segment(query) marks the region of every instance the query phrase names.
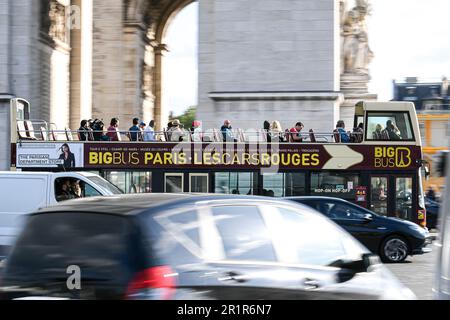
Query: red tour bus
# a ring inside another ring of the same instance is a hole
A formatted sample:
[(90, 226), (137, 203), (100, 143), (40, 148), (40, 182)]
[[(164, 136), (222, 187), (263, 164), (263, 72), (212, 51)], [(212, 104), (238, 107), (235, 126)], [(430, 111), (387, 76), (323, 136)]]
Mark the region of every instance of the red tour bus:
[[(316, 133), (312, 131), (304, 135), (303, 143), (267, 143), (267, 132), (247, 133), (236, 129), (237, 142), (223, 142), (221, 133), (216, 131), (206, 132), (202, 135), (202, 142), (195, 142), (190, 133), (186, 132), (185, 140), (179, 143), (167, 142), (167, 132), (157, 133), (158, 141), (152, 142), (110, 141), (76, 141), (77, 134), (66, 130), (60, 132), (43, 127), (38, 133), (29, 131), (37, 129), (28, 123), (26, 131), (22, 122), (17, 123), (17, 132), (12, 143), (12, 167), (23, 170), (64, 170), (91, 171), (99, 174), (128, 193), (168, 192), (229, 193), (273, 196), (277, 197), (318, 195), (343, 198), (365, 207), (381, 215), (401, 218), (415, 222), (423, 226), (427, 225), (422, 182), (422, 171), (426, 166), (423, 160), (418, 120), (413, 102), (361, 102), (356, 105), (354, 127), (363, 122), (365, 128), (359, 133), (352, 133), (352, 143), (340, 143), (340, 133)], [(70, 152), (72, 161), (62, 161), (63, 149)]]

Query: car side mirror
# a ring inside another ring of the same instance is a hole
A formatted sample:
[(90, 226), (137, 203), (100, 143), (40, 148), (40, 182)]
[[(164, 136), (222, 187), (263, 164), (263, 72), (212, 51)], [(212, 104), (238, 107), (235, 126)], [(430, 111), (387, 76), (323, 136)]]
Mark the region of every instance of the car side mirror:
[(330, 265), (342, 269), (337, 273), (338, 283), (346, 282), (352, 279), (356, 274), (361, 273), (368, 272), (370, 267), (381, 264), (381, 262), (378, 256), (371, 253), (366, 253), (368, 254), (363, 254), (360, 260), (351, 261), (339, 260)]
[(369, 222), (373, 221), (373, 215), (371, 214), (366, 214), (363, 219), (367, 222)]

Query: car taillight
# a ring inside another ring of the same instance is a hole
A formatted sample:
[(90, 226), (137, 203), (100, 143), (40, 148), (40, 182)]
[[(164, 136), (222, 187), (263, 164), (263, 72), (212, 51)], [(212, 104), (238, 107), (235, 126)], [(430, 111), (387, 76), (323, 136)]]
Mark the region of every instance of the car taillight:
[(177, 276), (169, 266), (159, 266), (155, 267), (149, 268), (137, 274), (129, 285), (127, 291), (126, 299), (147, 300), (147, 299), (156, 300), (170, 300), (175, 292), (176, 283), (175, 278)]

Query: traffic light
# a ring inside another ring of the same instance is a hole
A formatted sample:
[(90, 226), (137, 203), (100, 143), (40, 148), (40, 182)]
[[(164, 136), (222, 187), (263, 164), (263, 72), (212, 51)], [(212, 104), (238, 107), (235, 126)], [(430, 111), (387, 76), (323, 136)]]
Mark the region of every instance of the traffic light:
[(436, 156), (436, 160), (434, 160), (435, 164), (435, 168), (436, 174), (440, 177), (442, 177), (446, 175), (446, 170), (448, 155), (449, 151), (445, 150), (444, 151), (440, 151)]

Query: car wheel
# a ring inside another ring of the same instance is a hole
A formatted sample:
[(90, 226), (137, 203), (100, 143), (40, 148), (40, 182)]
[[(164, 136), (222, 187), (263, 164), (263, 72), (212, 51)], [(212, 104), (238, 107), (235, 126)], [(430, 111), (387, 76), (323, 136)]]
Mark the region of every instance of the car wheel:
[(381, 246), (380, 252), (380, 256), (384, 262), (393, 263), (399, 263), (404, 261), (407, 257), (409, 253), (409, 246), (407, 242), (403, 237), (399, 236), (390, 236), (384, 240)]

